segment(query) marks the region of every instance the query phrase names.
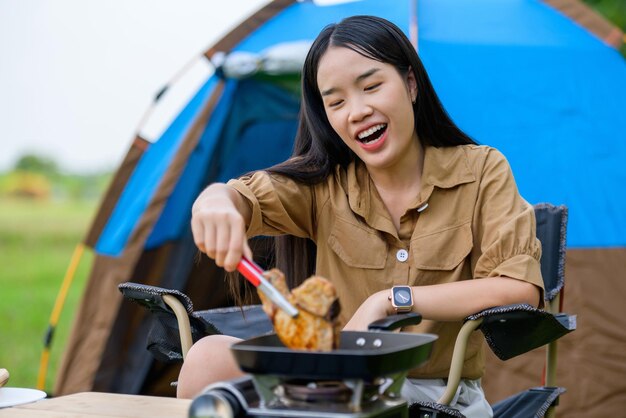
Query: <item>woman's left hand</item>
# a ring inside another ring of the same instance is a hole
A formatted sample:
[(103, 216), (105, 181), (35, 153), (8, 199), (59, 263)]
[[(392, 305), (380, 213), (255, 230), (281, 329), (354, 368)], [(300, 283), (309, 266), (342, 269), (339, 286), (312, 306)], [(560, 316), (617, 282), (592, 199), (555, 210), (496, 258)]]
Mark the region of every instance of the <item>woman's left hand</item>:
[(363, 302), (343, 329), (347, 331), (367, 331), (369, 324), (377, 320), (385, 318), (393, 313), (391, 304), (388, 298), (390, 290), (384, 290), (371, 295), (370, 297)]

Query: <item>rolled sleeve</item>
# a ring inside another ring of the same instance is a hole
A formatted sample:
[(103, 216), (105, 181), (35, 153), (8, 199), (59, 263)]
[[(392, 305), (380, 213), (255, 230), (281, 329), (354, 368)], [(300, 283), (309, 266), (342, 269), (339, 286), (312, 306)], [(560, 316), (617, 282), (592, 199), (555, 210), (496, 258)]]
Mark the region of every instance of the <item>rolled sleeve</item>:
[(508, 163), (502, 154), (494, 149), (486, 160), (481, 181), (481, 186), (475, 213), (474, 226), (477, 232), (478, 249), (475, 255), (474, 277), (496, 277), (503, 276), (531, 283), (541, 289), (541, 300), (543, 300), (544, 286), (540, 268), (541, 244), (536, 237), (536, 222), (533, 207), (520, 196)]
[(281, 176), (270, 175), (262, 170), (251, 175), (231, 180), (227, 184), (239, 192), (248, 203), (251, 209), (251, 219), (247, 229), (248, 236), (289, 234), (300, 237), (311, 238), (313, 234), (313, 220), (314, 212), (312, 208), (313, 203), (311, 186), (300, 184)]
[(503, 276), (526, 281), (531, 283), (543, 289), (543, 282), (541, 274), (540, 263), (534, 255), (519, 254), (511, 257), (496, 266), (486, 277), (492, 277)]
[(259, 203), (256, 197), (250, 188), (240, 179), (231, 179), (227, 184), (232, 187), (238, 192), (239, 192), (246, 201), (251, 209), (251, 219), (250, 223), (247, 227), (247, 235), (252, 236), (261, 235), (255, 231), (262, 231), (262, 216)]

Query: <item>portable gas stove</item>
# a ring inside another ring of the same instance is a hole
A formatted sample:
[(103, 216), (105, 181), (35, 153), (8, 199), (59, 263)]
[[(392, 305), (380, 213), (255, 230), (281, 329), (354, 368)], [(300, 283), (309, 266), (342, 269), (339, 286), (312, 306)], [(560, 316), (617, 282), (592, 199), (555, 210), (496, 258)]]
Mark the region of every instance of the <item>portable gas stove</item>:
[(193, 400), (189, 412), (189, 418), (297, 417), (362, 418), (408, 418), (408, 404), (399, 394), (409, 370), (425, 362), (437, 337), (430, 334), (421, 334), (382, 332), (360, 332), (346, 331), (341, 333), (340, 348), (327, 352), (315, 352), (291, 350), (283, 346), (274, 334), (243, 341), (232, 346), (232, 352), (241, 369), (250, 375), (240, 379), (213, 384)]
[[(302, 380), (284, 380), (268, 377), (251, 376), (211, 385), (199, 396), (194, 399), (189, 412), (189, 418), (209, 417), (214, 418), (273, 417), (302, 417), (371, 418), (408, 418), (408, 404), (398, 393), (405, 376), (398, 376), (396, 380), (382, 378), (375, 382), (366, 382), (362, 380), (327, 381), (309, 382)], [(393, 390), (394, 383), (398, 390)]]

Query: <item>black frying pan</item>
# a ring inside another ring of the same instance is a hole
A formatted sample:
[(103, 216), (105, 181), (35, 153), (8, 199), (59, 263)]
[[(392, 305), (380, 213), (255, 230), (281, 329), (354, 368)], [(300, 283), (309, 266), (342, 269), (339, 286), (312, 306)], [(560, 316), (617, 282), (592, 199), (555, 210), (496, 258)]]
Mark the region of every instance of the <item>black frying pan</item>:
[[(317, 380), (340, 379), (352, 378), (359, 379), (371, 379), (409, 370), (423, 364), (430, 355), (432, 344), (438, 337), (431, 334), (397, 333), (386, 331), (343, 331), (340, 335), (340, 348), (327, 352), (318, 352), (289, 349), (283, 345), (275, 334), (261, 336), (234, 344), (231, 349), (237, 362), (242, 370), (247, 373)], [(418, 313), (394, 316), (370, 325), (370, 329), (391, 329), (406, 325), (419, 323), (421, 317)]]

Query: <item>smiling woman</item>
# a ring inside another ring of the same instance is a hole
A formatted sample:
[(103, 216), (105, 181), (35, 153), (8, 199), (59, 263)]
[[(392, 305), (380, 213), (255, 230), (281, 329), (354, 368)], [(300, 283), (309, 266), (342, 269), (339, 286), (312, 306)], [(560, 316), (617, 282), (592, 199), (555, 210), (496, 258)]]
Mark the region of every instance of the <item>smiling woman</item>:
[(392, 177), (391, 184), (397, 184), (397, 174), (389, 169), (396, 167), (400, 169), (410, 171), (411, 176), (403, 176), (398, 178), (411, 178), (413, 183), (419, 184), (420, 166), (422, 162), (420, 156), (423, 152), (415, 130), (412, 104), (417, 96), (416, 76), (410, 70), (404, 74), (399, 73), (393, 65), (374, 60), (346, 47), (334, 47), (330, 46), (321, 60), (317, 76), (325, 111), (331, 126), (348, 148), (368, 166), (369, 173), (377, 178), (377, 186), (384, 182), (390, 182), (383, 177)]
[[(539, 266), (540, 246), (536, 238), (533, 208), (520, 197), (506, 159), (495, 149), (477, 144), (457, 127), (444, 110), (413, 47), (401, 30), (389, 21), (373, 16), (353, 16), (323, 29), (311, 47), (304, 64), (302, 79), (302, 107), (294, 154), (285, 162), (222, 184), (212, 184), (199, 195), (192, 209), (192, 230), (196, 245), (219, 265), (232, 272), (243, 256), (252, 257), (247, 238), (260, 235), (281, 236), (281, 240), (308, 239), (316, 244), (315, 273), (332, 281), (343, 307), (339, 318), (345, 330), (362, 331), (371, 323), (402, 310), (419, 312), (427, 321), (402, 331), (438, 334), (439, 340), (427, 365), (411, 369), (401, 395), (411, 402), (434, 402), (443, 394), (454, 340), (464, 317), (488, 307), (516, 303), (540, 304), (543, 283)], [(240, 373), (227, 351), (235, 338), (209, 335), (191, 348), (179, 375), (178, 397), (192, 397), (210, 382), (230, 378)], [(461, 392), (452, 405), (468, 417), (488, 417), (493, 415), (481, 389), (480, 379), (484, 371), (481, 335), (472, 335), (462, 372)], [(280, 264), (308, 265), (297, 261), (313, 257), (313, 253), (291, 255), (282, 249), (307, 248), (284, 243), (276, 247)], [(286, 276), (297, 282), (313, 272), (288, 270)]]
[(351, 48), (330, 46), (321, 59), (317, 76), (328, 121), (333, 129), (356, 156), (365, 163), (378, 191), (391, 215), (396, 229), (400, 228), (400, 218), (415, 195), (419, 193), (423, 159), (423, 149), (415, 129), (413, 108), (417, 95), (416, 77), (412, 71), (401, 73), (392, 65), (369, 58)]

